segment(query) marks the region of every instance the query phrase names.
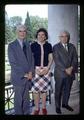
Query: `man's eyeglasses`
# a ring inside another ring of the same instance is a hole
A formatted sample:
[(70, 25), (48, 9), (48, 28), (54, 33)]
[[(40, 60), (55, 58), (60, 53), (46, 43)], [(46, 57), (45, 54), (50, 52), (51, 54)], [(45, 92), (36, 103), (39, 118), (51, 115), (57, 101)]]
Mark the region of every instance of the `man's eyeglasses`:
[(67, 35), (65, 36), (59, 36), (63, 38), (65, 37), (69, 37)]
[(23, 30), (19, 30), (19, 32), (26, 32), (26, 30), (22, 31)]

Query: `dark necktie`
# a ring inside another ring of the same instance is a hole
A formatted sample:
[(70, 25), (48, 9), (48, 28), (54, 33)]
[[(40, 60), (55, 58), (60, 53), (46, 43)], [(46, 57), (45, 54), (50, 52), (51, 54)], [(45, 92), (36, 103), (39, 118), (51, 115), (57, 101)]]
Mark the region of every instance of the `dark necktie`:
[(27, 59), (26, 47), (25, 43), (23, 41), (23, 51)]

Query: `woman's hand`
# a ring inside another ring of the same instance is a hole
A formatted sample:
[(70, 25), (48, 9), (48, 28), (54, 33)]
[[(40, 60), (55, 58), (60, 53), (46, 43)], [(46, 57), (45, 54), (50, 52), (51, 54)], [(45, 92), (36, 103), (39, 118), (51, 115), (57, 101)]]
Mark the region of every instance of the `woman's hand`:
[(40, 68), (36, 68), (35, 73), (39, 75), (41, 75), (41, 71)]
[(48, 73), (49, 69), (46, 67), (40, 67), (36, 69), (36, 74), (41, 75), (46, 75)]
[(42, 75), (46, 75), (47, 74), (49, 70), (48, 67), (44, 67), (40, 70), (41, 74)]

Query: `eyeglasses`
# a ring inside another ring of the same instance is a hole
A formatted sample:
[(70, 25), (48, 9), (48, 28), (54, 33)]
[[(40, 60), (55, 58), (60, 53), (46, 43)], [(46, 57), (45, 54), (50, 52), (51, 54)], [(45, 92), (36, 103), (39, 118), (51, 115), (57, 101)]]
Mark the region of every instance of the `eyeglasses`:
[(19, 30), (19, 32), (26, 32), (26, 30), (22, 31), (23, 30)]
[(58, 36), (64, 38), (65, 37), (69, 37), (67, 35), (65, 36)]

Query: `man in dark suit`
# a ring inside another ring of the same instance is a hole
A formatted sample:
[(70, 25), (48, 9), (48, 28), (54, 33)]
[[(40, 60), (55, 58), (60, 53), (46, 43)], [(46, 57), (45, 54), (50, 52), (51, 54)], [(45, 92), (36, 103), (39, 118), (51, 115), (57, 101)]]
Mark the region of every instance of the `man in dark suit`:
[[(59, 40), (60, 38), (60, 42), (53, 46), (53, 54), (55, 65), (54, 71), (55, 85), (55, 98), (56, 112), (60, 114), (61, 114), (61, 108), (60, 110), (61, 104), (61, 100), (62, 102), (62, 107), (68, 109), (69, 111), (73, 111), (73, 107), (72, 109), (68, 104), (71, 88), (73, 81), (74, 79), (75, 81), (75, 73), (77, 72), (78, 66), (78, 58), (75, 46), (71, 43), (69, 43), (70, 37), (70, 35), (68, 31), (63, 31), (60, 33)], [(65, 47), (66, 45), (66, 49)]]
[(32, 78), (34, 75), (34, 60), (32, 54), (30, 45), (28, 41), (26, 39), (25, 41), (26, 35), (26, 27), (23, 25), (19, 25), (17, 28), (17, 39), (9, 44), (8, 49), (8, 56), (11, 67), (11, 81), (14, 87), (15, 92), (14, 99), (14, 104), (15, 114), (20, 115), (25, 115), (30, 114), (29, 95), (29, 90), (31, 86), (31, 82)]

